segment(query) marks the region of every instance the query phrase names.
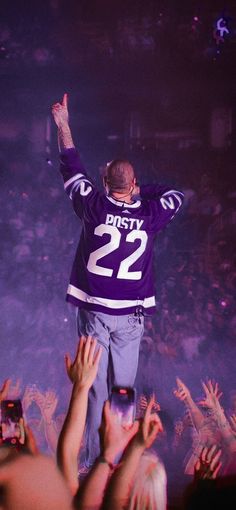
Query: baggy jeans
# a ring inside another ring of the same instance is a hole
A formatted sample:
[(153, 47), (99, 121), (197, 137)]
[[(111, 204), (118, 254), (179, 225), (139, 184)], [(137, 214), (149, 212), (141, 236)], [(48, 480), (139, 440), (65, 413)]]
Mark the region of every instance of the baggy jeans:
[(88, 410), (86, 424), (85, 440), (86, 444), (85, 462), (86, 466), (90, 468), (93, 464), (95, 460), (100, 454), (99, 428), (100, 428), (104, 403), (108, 398), (112, 385), (133, 387), (137, 372), (140, 342), (144, 331), (144, 317), (132, 314), (117, 316), (110, 315), (100, 312), (90, 311), (83, 309), (79, 309), (77, 317), (78, 325), (78, 335), (92, 335), (103, 348), (96, 379), (89, 393)]

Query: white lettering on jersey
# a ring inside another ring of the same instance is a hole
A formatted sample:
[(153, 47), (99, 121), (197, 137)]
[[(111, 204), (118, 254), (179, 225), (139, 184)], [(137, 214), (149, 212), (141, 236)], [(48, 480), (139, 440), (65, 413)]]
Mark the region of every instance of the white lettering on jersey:
[[(110, 240), (102, 246), (91, 253), (90, 254), (87, 265), (87, 269), (92, 273), (102, 276), (111, 277), (113, 274), (113, 268), (108, 268), (97, 263), (105, 256), (119, 249), (121, 238), (121, 234), (116, 226), (104, 224), (101, 224), (94, 229), (94, 234), (101, 237), (106, 234), (110, 236)], [(131, 271), (132, 266), (142, 255), (145, 251), (148, 239), (146, 231), (137, 229), (130, 232), (126, 235), (125, 241), (129, 243), (133, 243), (138, 239), (140, 241), (140, 245), (128, 256), (120, 262), (119, 268), (116, 276), (118, 279), (135, 280), (140, 280), (142, 277), (142, 271)], [(123, 219), (118, 216), (108, 215), (113, 217)]]
[(110, 240), (105, 244), (90, 254), (87, 265), (87, 269), (92, 273), (99, 275), (111, 277), (113, 273), (113, 269), (106, 268), (97, 264), (98, 261), (105, 256), (118, 248), (120, 243), (121, 234), (118, 229), (111, 226), (105, 226), (104, 224), (100, 224), (94, 229), (94, 234), (101, 237), (105, 234), (110, 235)]
[(128, 229), (133, 230), (133, 229), (138, 230), (140, 230), (144, 222), (144, 220), (138, 220), (140, 219), (122, 217), (117, 215), (107, 214), (105, 222), (106, 225), (111, 225), (120, 228)]

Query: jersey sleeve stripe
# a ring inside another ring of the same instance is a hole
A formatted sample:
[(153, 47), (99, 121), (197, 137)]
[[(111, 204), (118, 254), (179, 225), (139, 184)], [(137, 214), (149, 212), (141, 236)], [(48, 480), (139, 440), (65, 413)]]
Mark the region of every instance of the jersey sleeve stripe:
[(177, 201), (181, 201), (181, 204), (183, 200), (181, 199), (185, 196), (184, 195), (182, 192), (175, 190), (168, 190), (168, 191), (162, 194), (162, 196), (166, 196), (173, 195), (179, 200)]
[[(78, 191), (78, 189), (80, 186), (82, 182), (86, 182), (90, 184), (91, 186), (91, 182), (87, 179), (83, 178), (84, 179), (80, 179), (73, 184), (70, 190), (71, 191), (66, 190), (69, 195), (70, 199), (72, 199), (74, 194)], [(90, 189), (92, 189), (91, 187), (90, 185)]]
[(181, 195), (180, 197), (177, 193), (173, 193), (174, 198), (175, 197), (179, 204), (179, 208), (181, 206), (183, 201), (181, 197)]
[[(171, 219), (174, 217), (180, 208), (183, 202), (184, 195), (183, 193), (176, 190), (169, 190), (163, 194), (161, 198), (161, 203), (163, 198), (163, 197), (167, 197), (168, 200), (168, 197), (176, 199), (177, 203), (175, 208), (174, 206), (174, 202), (172, 207), (176, 209)], [(167, 207), (163, 204), (162, 204), (165, 210), (166, 208)], [(177, 205), (178, 203), (178, 207)]]
[(74, 182), (82, 177), (84, 177), (84, 175), (80, 173), (78, 173), (72, 177), (64, 183), (64, 189), (68, 189), (66, 188), (71, 185)]
[(112, 309), (120, 309), (127, 308), (135, 306), (141, 306), (145, 308), (155, 307), (155, 296), (147, 297), (142, 300), (138, 299), (132, 300), (127, 300), (111, 299), (99, 297), (91, 296), (80, 289), (70, 284), (68, 287), (67, 294), (73, 296), (79, 300), (85, 302), (90, 303), (94, 305), (100, 305)]

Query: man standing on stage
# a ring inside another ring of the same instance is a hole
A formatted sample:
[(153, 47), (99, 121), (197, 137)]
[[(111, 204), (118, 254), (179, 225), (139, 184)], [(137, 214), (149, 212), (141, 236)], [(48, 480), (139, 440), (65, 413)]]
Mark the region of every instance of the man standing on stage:
[(139, 349), (144, 327), (144, 316), (155, 312), (154, 276), (152, 270), (153, 247), (156, 234), (172, 220), (182, 204), (183, 193), (157, 184), (138, 187), (132, 165), (127, 160), (115, 160), (108, 164), (104, 179), (105, 193), (100, 192), (88, 177), (74, 145), (69, 125), (67, 98), (65, 93), (62, 103), (56, 103), (52, 108), (52, 113), (57, 126), (61, 164), (60, 168), (64, 181), (65, 190), (72, 201), (74, 210), (82, 223), (82, 230), (72, 269), (66, 299), (78, 308), (78, 333), (94, 336), (103, 347), (103, 351), (96, 380), (90, 392), (86, 432), (87, 464), (90, 468), (100, 451), (98, 429), (100, 425), (103, 405), (113, 385), (124, 386), (133, 386), (137, 372)]

